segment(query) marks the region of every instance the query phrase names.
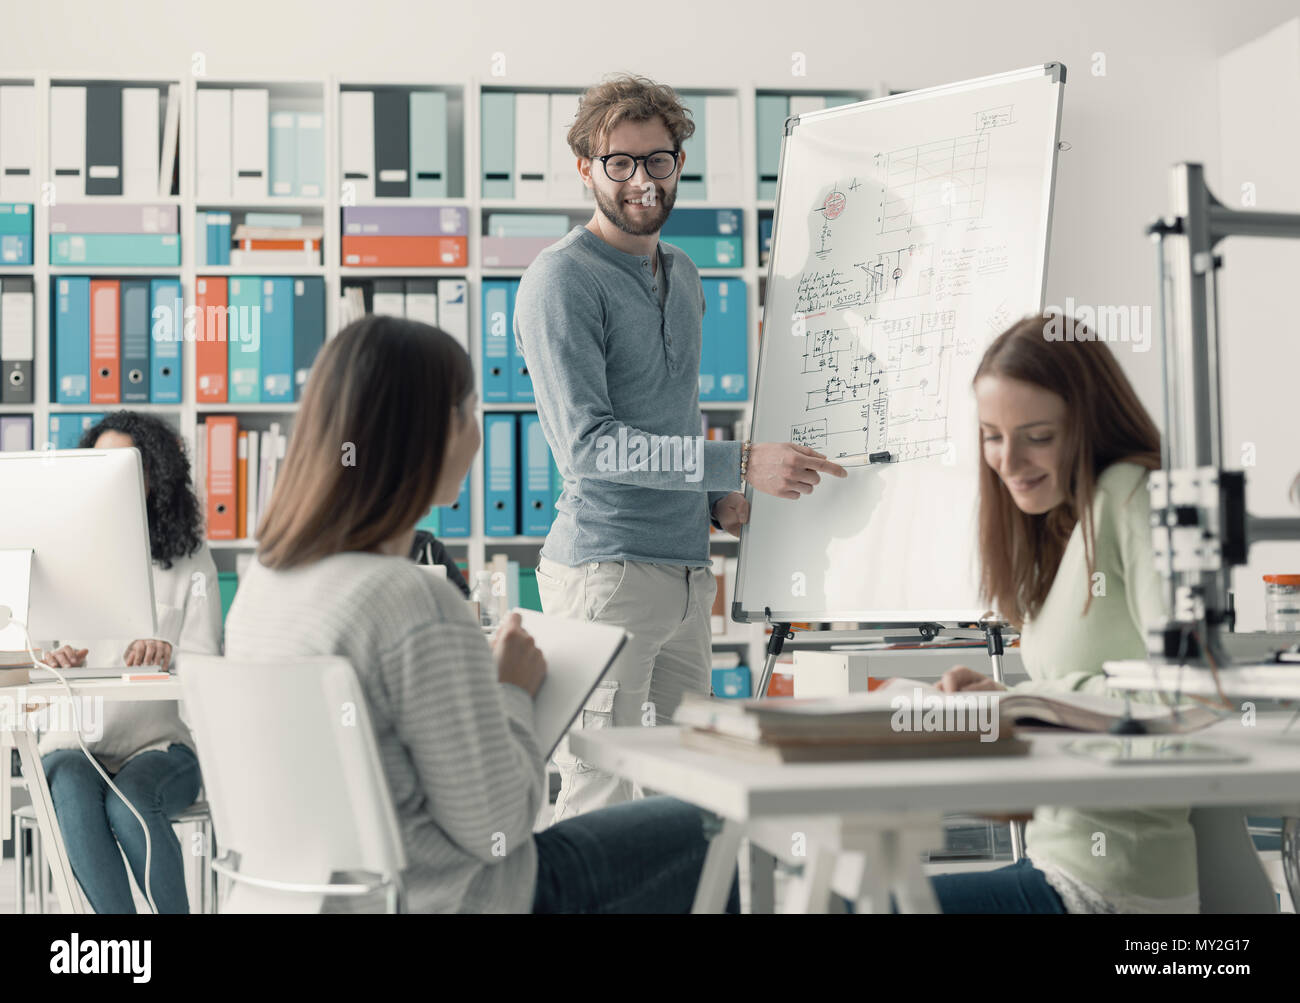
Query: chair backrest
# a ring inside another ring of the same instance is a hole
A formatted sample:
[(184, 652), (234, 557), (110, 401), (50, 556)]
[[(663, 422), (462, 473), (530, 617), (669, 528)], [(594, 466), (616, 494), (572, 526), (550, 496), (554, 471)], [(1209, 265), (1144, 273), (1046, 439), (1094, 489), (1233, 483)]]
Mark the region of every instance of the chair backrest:
[[(364, 871), (395, 877), (406, 866), (400, 831), (376, 744), (364, 694), (348, 660), (334, 656), (261, 663), (185, 652), (178, 655), (177, 664), (220, 851), (239, 854), (239, 873), (255, 878), (324, 885), (335, 872)], [(318, 912), (322, 897), (235, 885), (224, 911)]]

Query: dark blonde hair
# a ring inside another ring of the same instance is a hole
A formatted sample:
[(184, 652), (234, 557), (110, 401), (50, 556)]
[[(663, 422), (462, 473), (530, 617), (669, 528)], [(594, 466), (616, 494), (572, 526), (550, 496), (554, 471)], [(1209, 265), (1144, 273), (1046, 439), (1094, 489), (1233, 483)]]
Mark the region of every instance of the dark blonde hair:
[(695, 125), (672, 88), (652, 81), (642, 76), (625, 74), (609, 78), (590, 88), (581, 96), (576, 118), (565, 138), (575, 156), (590, 158), (599, 155), (614, 128), (623, 121), (642, 122), (661, 117), (673, 139), (675, 149), (680, 151), (683, 142), (695, 133)]
[[(1026, 317), (1002, 333), (986, 350), (972, 382), (988, 375), (1010, 378), (1046, 389), (1064, 399), (1066, 410), (1062, 459), (1057, 475), (1065, 493), (1064, 501), (1046, 513), (1032, 515), (1019, 510), (997, 472), (983, 461), (982, 430), (980, 436), (980, 495), (979, 528), (983, 599), (994, 602), (1001, 613), (1018, 628), (1038, 613), (1051, 587), (1073, 528), (1081, 522), (1089, 585), (1095, 569), (1095, 531), (1091, 514), (1097, 477), (1112, 463), (1125, 460), (1153, 469), (1160, 466), (1160, 434), (1107, 345), (1096, 340), (1084, 324), (1054, 315)], [(1047, 330), (1072, 332), (1074, 340), (1048, 340)], [(1090, 607), (1092, 592), (1088, 587), (1083, 612)]]
[(349, 325), (327, 342), (315, 361), (301, 401), (284, 462), (267, 509), (258, 526), (258, 559), (268, 567), (284, 569), (313, 562), (339, 552), (370, 550), (412, 526), (429, 510), (440, 476), (453, 413), (463, 405), (474, 387), (470, 358), (450, 335), (426, 324), (387, 316), (368, 315)]

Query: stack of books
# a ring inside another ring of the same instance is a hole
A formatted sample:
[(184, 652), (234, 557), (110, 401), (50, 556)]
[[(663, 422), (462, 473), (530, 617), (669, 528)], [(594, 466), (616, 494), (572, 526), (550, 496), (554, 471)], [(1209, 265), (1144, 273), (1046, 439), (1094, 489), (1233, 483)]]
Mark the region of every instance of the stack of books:
[(1178, 734), (1198, 730), (1221, 719), (1210, 708), (1131, 703), (1123, 699), (1084, 693), (1047, 694), (1009, 691), (970, 691), (950, 695), (922, 682), (894, 677), (871, 692), (793, 699), (716, 700), (688, 693), (673, 717), (687, 746), (761, 762), (786, 763), (1025, 754), (1029, 744), (1015, 733), (1017, 726), (1052, 727), (1084, 732), (1107, 732), (1117, 722), (1129, 718), (1140, 722), (1147, 734)]
[(910, 707), (896, 705), (895, 694), (881, 693), (855, 693), (830, 698), (721, 700), (687, 694), (674, 715), (674, 723), (683, 726), (682, 739), (687, 746), (757, 762), (776, 763), (802, 763), (986, 755), (1019, 755), (1028, 752), (1028, 743), (1016, 736), (1013, 722), (990, 700), (982, 709), (975, 700), (963, 704), (961, 721), (939, 719), (937, 728), (927, 729), (924, 717), (917, 722)]

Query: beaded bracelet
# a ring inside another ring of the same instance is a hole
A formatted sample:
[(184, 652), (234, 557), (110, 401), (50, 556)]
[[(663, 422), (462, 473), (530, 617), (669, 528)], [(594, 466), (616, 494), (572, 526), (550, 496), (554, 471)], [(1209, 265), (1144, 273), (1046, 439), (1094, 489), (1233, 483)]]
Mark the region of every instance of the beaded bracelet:
[(745, 440), (743, 444), (741, 458), (741, 479), (743, 484), (746, 476), (751, 446), (752, 444), (750, 440)]

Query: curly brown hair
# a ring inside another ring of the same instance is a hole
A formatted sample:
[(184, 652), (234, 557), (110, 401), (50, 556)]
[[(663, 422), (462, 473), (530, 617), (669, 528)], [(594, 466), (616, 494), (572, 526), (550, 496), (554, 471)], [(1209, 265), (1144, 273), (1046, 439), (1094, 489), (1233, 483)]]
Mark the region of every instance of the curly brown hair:
[(688, 109), (684, 108), (672, 88), (639, 75), (623, 74), (608, 78), (587, 90), (581, 97), (576, 118), (565, 138), (575, 156), (588, 158), (596, 156), (606, 143), (610, 133), (623, 121), (641, 122), (661, 117), (673, 139), (676, 150), (680, 151), (682, 144), (694, 134), (695, 128)]

